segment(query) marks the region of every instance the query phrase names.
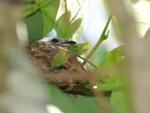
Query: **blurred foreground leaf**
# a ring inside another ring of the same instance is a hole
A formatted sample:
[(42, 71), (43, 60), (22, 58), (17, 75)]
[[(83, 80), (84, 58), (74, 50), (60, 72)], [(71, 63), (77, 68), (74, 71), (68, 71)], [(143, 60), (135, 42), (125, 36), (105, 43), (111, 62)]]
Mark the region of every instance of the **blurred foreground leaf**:
[(131, 98), (126, 96), (128, 95), (124, 95), (126, 94), (122, 91), (115, 91), (117, 92), (113, 92), (111, 96), (110, 103), (112, 111), (112, 113), (131, 113), (130, 107), (129, 104), (129, 98)]
[(129, 0), (133, 3), (136, 3), (140, 0)]
[(97, 102), (96, 98), (92, 97), (72, 97), (71, 99), (71, 96), (68, 96), (66, 95), (56, 88), (52, 86), (49, 87), (50, 91), (50, 95), (51, 97), (49, 103), (49, 104), (57, 106), (59, 109), (63, 111), (63, 113), (101, 113), (100, 109)]
[(42, 15), (40, 11), (37, 12), (25, 18), (24, 20), (27, 25), (28, 35), (28, 37), (31, 42), (35, 42), (43, 37), (43, 20)]

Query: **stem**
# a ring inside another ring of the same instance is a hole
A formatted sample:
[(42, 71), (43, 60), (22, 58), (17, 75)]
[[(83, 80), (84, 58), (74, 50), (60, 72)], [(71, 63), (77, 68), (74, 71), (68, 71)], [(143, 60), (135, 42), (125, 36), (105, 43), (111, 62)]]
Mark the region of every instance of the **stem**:
[(79, 13), (82, 7), (81, 6), (78, 0), (77, 0), (79, 7), (78, 11), (77, 12), (71, 20), (70, 22), (72, 23), (75, 19)]
[(97, 66), (92, 63), (86, 59), (82, 57), (71, 51), (69, 51), (69, 50), (58, 46), (58, 49), (61, 49), (62, 51), (62, 49), (66, 51), (68, 51), (73, 54), (75, 55), (81, 59), (85, 61), (91, 65), (96, 69), (97, 69)]
[(65, 4), (65, 12), (68, 12), (67, 2), (68, 1), (64, 0)]
[(101, 35), (98, 41), (94, 47), (92, 49), (85, 59), (87, 60), (84, 60), (83, 65), (83, 67), (95, 52), (103, 41), (107, 38), (105, 34), (109, 26), (112, 19), (112, 16), (114, 15), (111, 15), (108, 20)]

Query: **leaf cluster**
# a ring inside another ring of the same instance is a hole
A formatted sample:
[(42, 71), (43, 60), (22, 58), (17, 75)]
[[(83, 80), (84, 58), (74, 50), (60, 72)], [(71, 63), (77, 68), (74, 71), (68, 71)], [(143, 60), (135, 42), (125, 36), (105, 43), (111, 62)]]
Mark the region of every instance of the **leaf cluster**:
[(60, 0), (26, 0), (24, 7), (25, 11), (24, 12), (24, 20), (27, 25), (28, 33), (28, 37), (31, 42), (36, 42), (42, 38), (48, 35), (49, 32), (53, 29), (55, 29), (58, 36), (59, 37), (63, 38), (67, 40), (71, 39), (73, 35), (77, 30), (80, 27), (82, 19), (80, 18), (75, 20), (71, 20), (70, 18), (71, 14), (68, 10), (63, 13), (58, 19), (57, 21), (56, 18), (60, 4)]

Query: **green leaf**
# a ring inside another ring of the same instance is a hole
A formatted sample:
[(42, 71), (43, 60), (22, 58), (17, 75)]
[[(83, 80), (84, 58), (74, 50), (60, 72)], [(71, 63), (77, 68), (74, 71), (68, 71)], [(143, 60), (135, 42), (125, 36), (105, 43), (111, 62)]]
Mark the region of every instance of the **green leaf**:
[(37, 1), (33, 4), (32, 4), (29, 2), (25, 7), (25, 12), (26, 18), (25, 16), (25, 21), (27, 25), (28, 30), (29, 38), (30, 41), (35, 42), (47, 35), (54, 27), (56, 15), (57, 15), (57, 12), (59, 5), (60, 0), (35, 0)]
[(53, 58), (51, 62), (51, 66), (54, 68), (58, 68), (60, 66), (64, 64), (68, 57), (66, 51), (64, 50), (60, 50)]
[(107, 21), (101, 35), (100, 36), (99, 40), (97, 42), (90, 52), (89, 53), (85, 59), (86, 59), (83, 63), (84, 66), (87, 62), (87, 60), (89, 60), (96, 51), (98, 48), (102, 43), (102, 42), (108, 38), (109, 30), (109, 26), (111, 22), (112, 18), (112, 14)]
[(81, 18), (80, 18), (76, 20), (72, 23), (71, 24), (71, 31), (72, 35), (77, 31), (81, 24), (82, 20)]
[(71, 12), (66, 12), (56, 21), (55, 25), (55, 29), (57, 33), (58, 37), (62, 37), (67, 40), (71, 38), (72, 36), (71, 30), (70, 27), (70, 22), (69, 22), (71, 14), (69, 13)]
[(23, 2), (27, 4), (31, 4), (34, 3), (35, 0), (24, 0)]
[(140, 0), (129, 0), (133, 3), (136, 3)]
[(100, 81), (100, 84), (99, 82), (98, 87), (101, 89), (99, 90), (106, 91), (119, 91), (123, 89), (123, 79), (122, 81), (121, 77), (117, 76), (112, 76), (107, 78), (106, 78)]
[(29, 17), (27, 16), (35, 15), (33, 14), (39, 11), (39, 7), (36, 2), (35, 0), (28, 0), (30, 1), (25, 1), (24, 12), (24, 17)]
[(89, 48), (89, 43), (84, 43), (82, 44), (77, 44), (73, 46), (69, 47), (68, 46), (68, 50), (72, 51), (73, 52), (78, 55), (80, 55), (86, 52)]
[(118, 90), (123, 89), (123, 84), (124, 82), (121, 77), (123, 74), (120, 68), (121, 68), (123, 63), (124, 59), (123, 60), (124, 57), (122, 53), (122, 46), (119, 46), (119, 47), (112, 50), (111, 52), (107, 53), (107, 54), (104, 59), (100, 62), (99, 67), (101, 71), (106, 72), (107, 72), (108, 77), (104, 79), (100, 82), (99, 86), (101, 90), (110, 91), (108, 90), (114, 91)]
[(71, 23), (70, 20), (71, 13), (68, 11), (69, 12), (65, 12), (56, 22), (55, 25), (55, 29), (57, 33), (58, 37), (62, 37), (67, 40), (72, 38), (73, 35), (77, 30), (80, 26), (81, 24), (82, 19), (80, 18)]
[(40, 11), (39, 11), (35, 13), (34, 13), (31, 15), (26, 17), (24, 20), (27, 25), (28, 37), (31, 42), (35, 42), (43, 37), (42, 33), (43, 35), (43, 19)]
[(56, 17), (60, 1), (61, 0), (46, 0), (50, 2), (46, 4), (48, 5), (45, 5), (45, 7), (40, 7), (42, 16), (43, 16), (43, 36), (46, 36), (54, 27)]
[(122, 52), (123, 52), (123, 50), (122, 46), (120, 46), (114, 49), (110, 52), (108, 53), (105, 59), (103, 59), (103, 60), (99, 65), (100, 68), (103, 69), (107, 69), (108, 71), (108, 67), (110, 70), (110, 68), (114, 68), (118, 67), (122, 64), (124, 60), (124, 56)]
[(129, 97), (130, 99), (129, 95), (127, 95), (122, 91), (115, 91), (117, 92), (113, 92), (111, 96), (110, 102), (111, 108), (113, 112), (114, 113), (132, 113), (130, 107), (131, 106), (130, 103), (132, 103), (128, 101), (130, 100)]
[(50, 96), (51, 96), (49, 100), (49, 104), (51, 105), (55, 105), (57, 107), (64, 113), (103, 113), (100, 110), (100, 108), (95, 97), (84, 97), (84, 96), (80, 98), (79, 96), (79, 98), (75, 97), (67, 96), (68, 95), (63, 93), (55, 87), (49, 85)]

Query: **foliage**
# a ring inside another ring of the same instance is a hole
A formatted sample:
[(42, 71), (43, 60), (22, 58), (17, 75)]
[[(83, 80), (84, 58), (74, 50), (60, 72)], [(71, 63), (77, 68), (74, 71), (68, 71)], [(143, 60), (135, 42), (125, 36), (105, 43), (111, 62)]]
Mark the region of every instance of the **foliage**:
[(68, 47), (68, 51), (69, 50), (77, 54), (77, 55), (81, 55), (86, 52), (89, 48), (89, 43), (84, 43), (80, 44), (77, 44), (73, 46)]
[(81, 19), (80, 18), (74, 21), (75, 22), (70, 22), (70, 17), (71, 15), (69, 11), (65, 12), (56, 22), (55, 27), (58, 37), (62, 37), (60, 38), (64, 37), (62, 38), (69, 40), (67, 39), (71, 39), (73, 35), (77, 30), (79, 27), (81, 23)]
[(101, 79), (99, 86), (100, 84), (100, 89), (106, 91), (119, 91), (123, 89), (123, 82), (124, 82), (121, 77), (122, 73), (119, 71), (118, 70), (121, 66), (125, 59), (123, 58), (124, 56), (122, 54), (122, 46), (119, 46), (119, 47), (112, 50), (111, 52), (107, 53), (107, 55), (99, 65), (99, 67), (102, 71), (107, 72), (107, 76), (102, 80)]
[(129, 98), (130, 97), (127, 97), (126, 93), (122, 91), (114, 91), (114, 93), (113, 91), (110, 99), (110, 103), (111, 107), (113, 113), (130, 113), (129, 104), (129, 100), (128, 102)]
[(64, 65), (64, 63), (67, 59), (67, 57), (68, 59), (67, 54), (65, 50), (61, 50), (57, 53), (56, 54), (53, 58), (51, 62), (51, 66), (54, 68), (56, 68), (62, 65), (63, 63)]
[(42, 16), (40, 11), (39, 11), (37, 12), (36, 12), (32, 15), (28, 16), (30, 17), (25, 18), (25, 21), (27, 25), (28, 35), (30, 41), (34, 42), (38, 40), (40, 40), (43, 35), (42, 36), (43, 32), (43, 24), (42, 20), (43, 22)]
[(122, 52), (123, 50), (123, 46), (118, 46), (120, 47), (115, 48), (111, 51), (110, 51), (102, 62), (100, 62), (99, 66), (101, 69), (116, 68), (120, 66), (123, 62), (125, 59), (124, 60), (125, 57)]
[(42, 6), (41, 11), (43, 18), (43, 36), (47, 35), (53, 28), (55, 23), (55, 19), (57, 14), (57, 12), (59, 5), (60, 0), (54, 0), (56, 1), (52, 0), (49, 0), (50, 3), (48, 3), (50, 4), (45, 7), (43, 7)]
[(133, 3), (135, 3), (139, 1), (140, 0), (129, 0)]
[(53, 98), (50, 98), (49, 103), (51, 105), (56, 105), (59, 109), (63, 111), (63, 113), (101, 113), (100, 109), (98, 105), (95, 97), (81, 97), (83, 96), (75, 97), (71, 98), (71, 94), (70, 96), (65, 95), (59, 90), (55, 87), (51, 86), (49, 86), (50, 94)]
[(55, 29), (57, 33), (58, 37), (66, 39), (71, 39), (73, 35), (77, 30), (80, 27), (82, 19), (81, 18), (74, 20), (70, 20), (70, 15), (71, 15), (69, 11), (64, 12), (64, 13), (56, 22), (56, 18), (59, 6), (60, 0), (35, 0), (35, 2), (34, 2), (31, 0), (26, 0), (25, 11), (25, 16), (24, 21), (26, 22), (28, 30), (29, 39), (31, 42), (35, 42), (46, 36), (51, 30), (55, 28)]
[(112, 113), (130, 113), (129, 100), (130, 97), (127, 97), (127, 93), (125, 91), (125, 82), (122, 77), (123, 73), (124, 72), (119, 71), (122, 65), (125, 60), (124, 56), (122, 52), (123, 50), (123, 46), (119, 46), (111, 51), (112, 52), (107, 53), (107, 55), (99, 65), (99, 67), (101, 70), (102, 71), (107, 72), (107, 76), (103, 80), (99, 81), (99, 83), (98, 85), (100, 90), (105, 91), (111, 91), (110, 104)]
[[(29, 40), (33, 42), (37, 41), (45, 36), (54, 28), (55, 20), (57, 13), (58, 8), (59, 6), (59, 2), (61, 1), (57, 0), (35, 0), (35, 3), (32, 3), (28, 2), (28, 3), (25, 7), (25, 21), (27, 25), (29, 36)], [(36, 14), (38, 13), (39, 15), (37, 16)]]
[[(32, 0), (26, 0), (27, 5), (25, 7), (25, 14), (24, 21), (26, 22), (28, 30), (29, 38), (30, 42), (35, 42), (39, 40), (43, 37), (47, 35), (52, 29), (55, 29), (59, 38), (63, 38), (66, 40), (70, 40), (79, 27), (80, 27), (82, 20), (81, 18), (72, 21), (70, 18), (71, 18), (71, 12), (67, 10), (56, 20), (57, 13), (59, 6), (60, 0), (35, 0), (35, 3), (32, 2)], [(121, 77), (122, 73), (118, 71), (123, 63), (124, 61), (124, 57), (122, 53), (122, 46), (121, 46), (109, 52), (106, 52), (105, 47), (101, 49), (105, 55), (101, 60), (98, 66), (99, 69), (104, 72), (107, 72), (107, 76), (102, 79), (103, 80), (98, 81), (98, 87), (100, 91), (111, 91), (112, 93), (110, 99), (110, 107), (112, 111), (110, 112), (115, 113), (129, 113), (129, 109), (127, 105), (128, 101), (126, 99), (124, 90), (123, 92), (124, 86), (124, 82)], [(56, 88), (52, 86), (49, 86), (50, 94), (52, 98), (50, 99), (49, 103), (58, 107), (65, 113), (100, 113), (100, 110), (95, 97), (80, 97), (80, 99), (79, 99), (75, 97), (72, 99), (68, 96), (64, 95), (61, 91)], [(103, 42), (108, 38), (109, 32), (109, 26), (111, 22), (112, 16), (110, 16), (98, 41), (86, 58), (88, 61), (94, 53), (102, 43)], [(50, 64), (53, 68), (57, 68), (63, 64), (64, 64), (68, 57), (67, 55), (67, 51), (63, 50), (60, 50), (53, 58)], [(73, 52), (78, 55), (81, 55), (87, 51), (88, 49), (89, 44), (87, 43), (84, 43), (80, 44), (76, 44), (72, 46), (68, 47), (68, 50)], [(99, 59), (100, 59), (100, 56), (95, 56)], [(86, 61), (82, 63), (86, 65)], [(100, 54), (102, 54), (101, 51)]]
[[(100, 36), (99, 40), (97, 42), (90, 52), (89, 53), (86, 58), (86, 60), (89, 60), (91, 57), (102, 43), (104, 41), (108, 38), (109, 32), (109, 26), (111, 22), (112, 18), (112, 14), (107, 21), (101, 35)], [(84, 65), (88, 62), (84, 61), (83, 64)]]

